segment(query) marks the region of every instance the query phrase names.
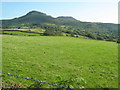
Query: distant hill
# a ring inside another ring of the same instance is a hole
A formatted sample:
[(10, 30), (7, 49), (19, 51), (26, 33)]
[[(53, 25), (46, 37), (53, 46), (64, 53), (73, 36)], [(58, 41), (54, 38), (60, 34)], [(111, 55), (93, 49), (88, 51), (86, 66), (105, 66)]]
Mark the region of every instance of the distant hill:
[(82, 33), (84, 33), (84, 31), (88, 33), (96, 33), (100, 35), (104, 35), (104, 34), (109, 36), (109, 35), (117, 37), (118, 33), (118, 26), (117, 24), (107, 23), (96, 23), (88, 22), (84, 22), (77, 20), (74, 18), (70, 16), (62, 16), (55, 18), (51, 16), (41, 12), (36, 11), (32, 11), (30, 12), (25, 15), (21, 17), (16, 18), (8, 20), (2, 20), (2, 27), (5, 28), (10, 28), (21, 27), (19, 28), (26, 27), (33, 28), (34, 26), (34, 28), (38, 27), (42, 28), (46, 30), (49, 26), (51, 27), (56, 26), (53, 28), (58, 27), (59, 27), (63, 30), (61, 31), (67, 33), (72, 34), (70, 33), (75, 34), (80, 34), (82, 30)]
[(75, 18), (68, 16), (60, 16), (56, 18), (69, 21), (79, 21), (75, 19)]
[(4, 27), (4, 25), (8, 27), (10, 26), (24, 24), (33, 24), (34, 23), (35, 24), (49, 22), (49, 23), (53, 22), (54, 18), (43, 13), (35, 11), (32, 11), (23, 16), (18, 18), (16, 18), (9, 20), (2, 20), (3, 24)]

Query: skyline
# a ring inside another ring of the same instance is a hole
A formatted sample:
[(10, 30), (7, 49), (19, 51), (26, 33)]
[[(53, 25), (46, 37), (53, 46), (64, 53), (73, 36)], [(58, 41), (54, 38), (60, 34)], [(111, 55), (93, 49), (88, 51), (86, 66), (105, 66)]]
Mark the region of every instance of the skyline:
[(22, 16), (33, 10), (41, 12), (46, 13), (46, 14), (56, 18), (56, 17), (61, 16), (71, 16), (78, 20), (83, 21), (90, 22), (94, 22), (111, 23), (118, 23), (118, 5), (117, 3), (105, 2), (2, 2), (2, 18), (0, 19), (11, 19)]

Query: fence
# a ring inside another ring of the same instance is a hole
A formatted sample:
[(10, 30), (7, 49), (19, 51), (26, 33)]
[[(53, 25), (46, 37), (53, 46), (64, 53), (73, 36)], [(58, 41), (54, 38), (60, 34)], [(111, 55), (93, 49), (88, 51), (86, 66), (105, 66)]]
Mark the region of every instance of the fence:
[[(12, 75), (14, 74), (0, 72), (1, 74), (5, 74), (10, 76), (14, 76), (15, 77), (24, 79), (28, 80), (37, 81), (37, 82), (46, 84), (58, 87), (67, 89), (74, 90), (74, 89), (68, 87), (62, 86), (55, 84), (50, 83), (43, 81), (33, 79), (25, 77), (23, 77), (16, 75)], [(6, 85), (10, 87), (18, 88), (22, 88), (20, 87), (15, 86), (4, 84), (6, 83), (2, 83), (2, 85)]]

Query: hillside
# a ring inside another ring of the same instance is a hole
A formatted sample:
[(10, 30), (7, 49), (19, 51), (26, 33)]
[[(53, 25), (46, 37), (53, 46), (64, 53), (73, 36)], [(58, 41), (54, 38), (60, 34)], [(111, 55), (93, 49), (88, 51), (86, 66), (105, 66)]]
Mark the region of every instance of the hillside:
[[(9, 27), (10, 26), (16, 26), (14, 25), (18, 26), (23, 25), (26, 26), (28, 23), (28, 25), (33, 24), (38, 24), (43, 23), (47, 22), (45, 23), (50, 22), (50, 23), (55, 19), (50, 16), (48, 16), (45, 14), (40, 12), (34, 11), (32, 11), (23, 16), (18, 18), (16, 18), (9, 20), (4, 20), (2, 21), (3, 25), (3, 29), (4, 27), (4, 25)], [(25, 24), (26, 25), (24, 25), (24, 24)]]
[[(3, 38), (2, 47), (2, 64), (2, 68), (3, 72), (9, 73), (23, 77), (28, 77), (37, 80), (39, 80), (68, 87), (68, 86), (72, 88), (118, 88), (118, 53), (117, 44), (113, 42), (101, 41), (87, 39), (75, 38), (71, 37), (49, 36), (37, 36), (33, 37), (23, 36), (3, 35), (2, 38)], [(25, 88), (29, 87), (30, 88), (38, 87), (41, 88), (58, 88), (56, 87), (51, 85), (43, 84), (38, 83), (34, 81), (22, 79), (11, 76), (6, 75), (2, 75), (2, 81), (8, 85), (14, 85), (19, 83), (21, 87)]]
[(59, 19), (69, 21), (76, 21), (74, 22), (79, 21), (77, 20), (72, 17), (66, 16), (68, 17), (62, 16), (56, 18)]
[[(93, 39), (104, 40), (113, 41), (117, 41), (118, 35), (118, 26), (117, 24), (105, 23), (96, 23), (88, 22), (84, 22), (77, 20), (72, 17), (68, 16), (69, 17), (62, 16), (55, 18), (44, 13), (36, 11), (32, 11), (23, 16), (18, 18), (16, 18), (9, 20), (2, 20), (2, 28), (4, 29), (21, 28), (30, 28), (28, 29), (36, 28), (40, 28), (45, 30), (49, 30), (52, 29), (52, 30), (56, 31), (57, 28), (59, 28), (59, 31), (66, 34), (72, 34), (72, 36), (78, 35), (82, 35)], [(48, 29), (49, 27), (50, 29)]]

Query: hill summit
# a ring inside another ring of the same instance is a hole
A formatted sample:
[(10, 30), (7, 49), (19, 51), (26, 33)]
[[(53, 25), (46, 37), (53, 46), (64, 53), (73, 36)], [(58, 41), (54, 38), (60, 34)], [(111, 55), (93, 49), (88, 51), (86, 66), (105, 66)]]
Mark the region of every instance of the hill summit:
[(31, 11), (26, 14), (46, 14), (41, 12), (36, 11)]

